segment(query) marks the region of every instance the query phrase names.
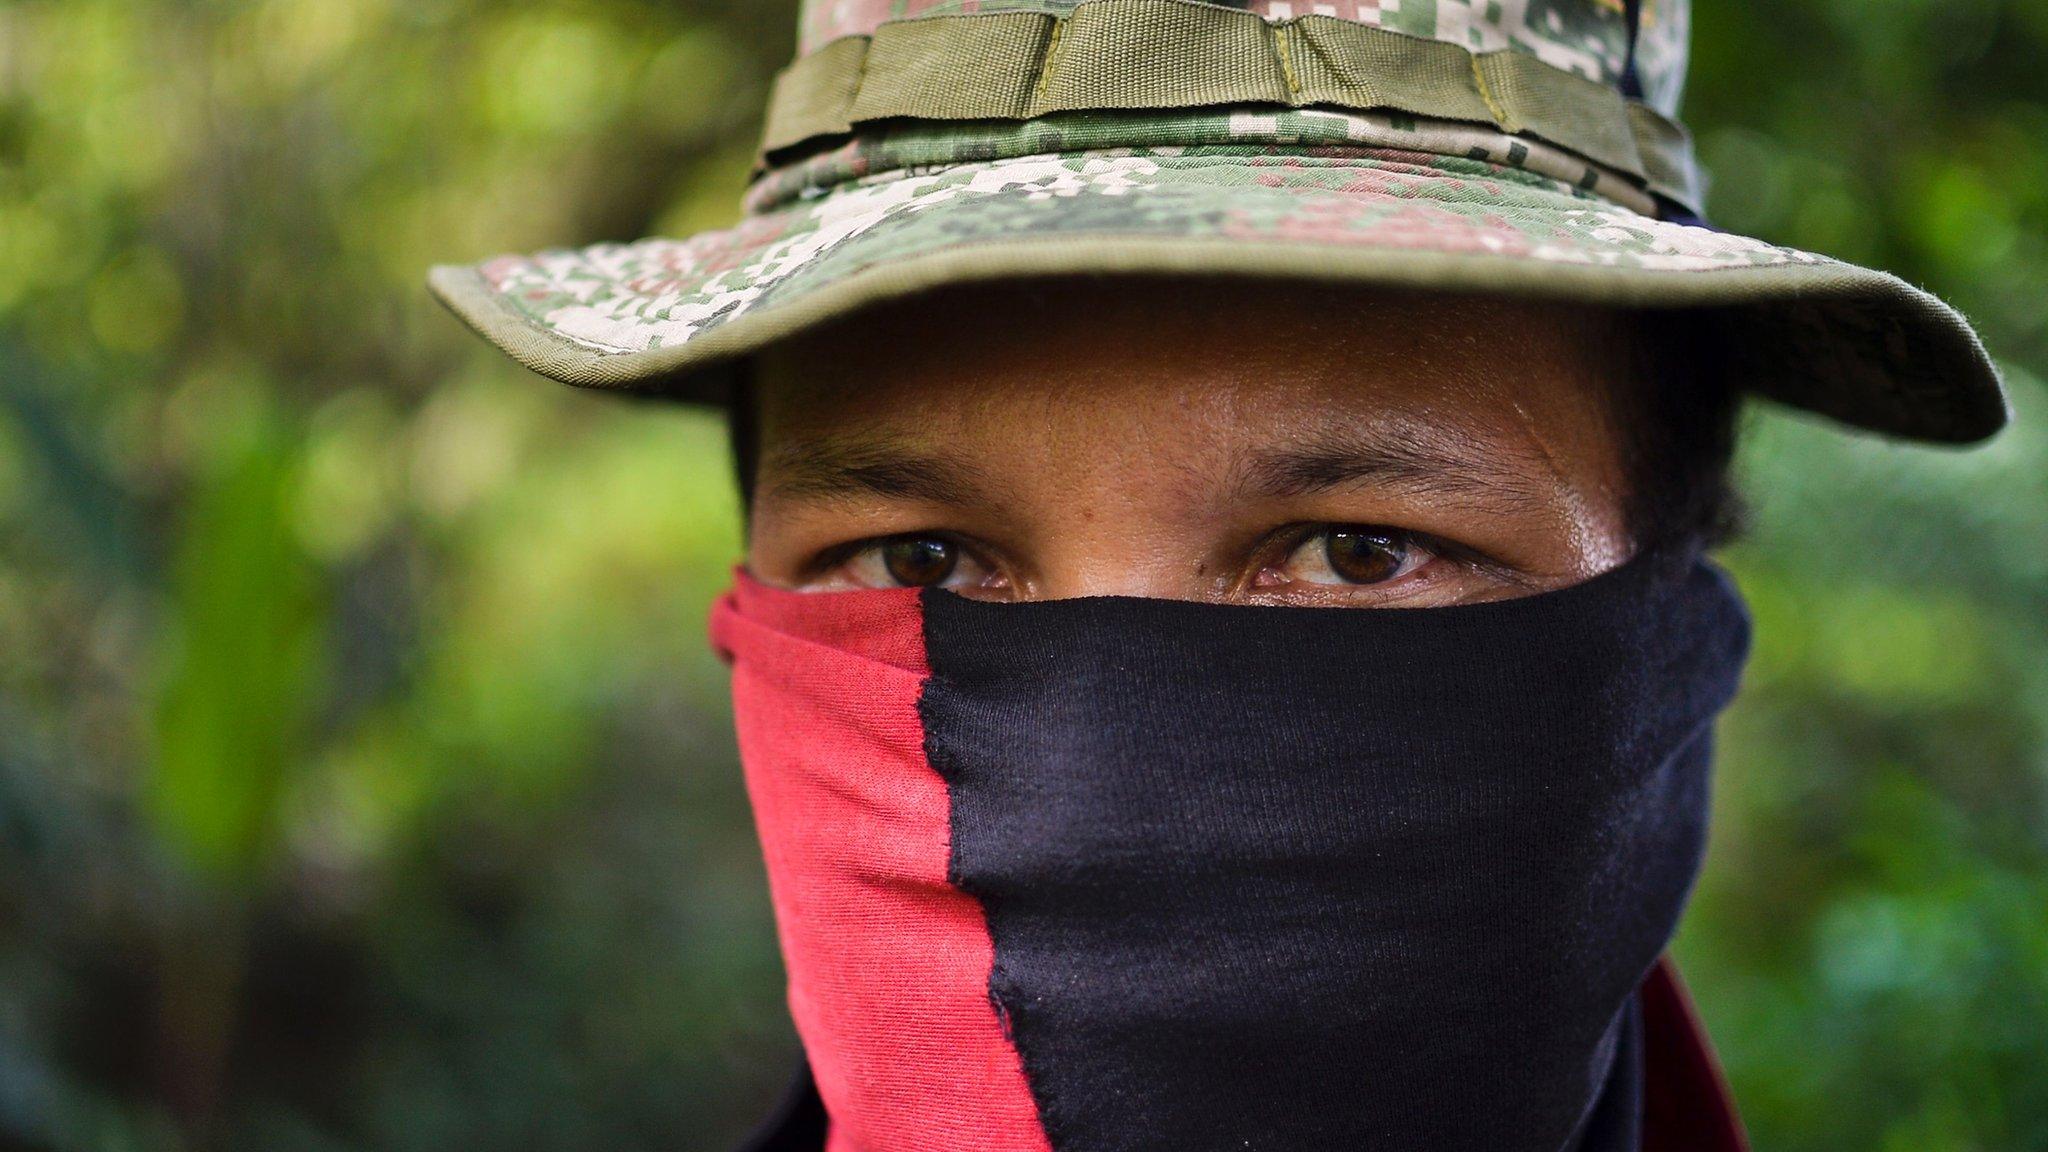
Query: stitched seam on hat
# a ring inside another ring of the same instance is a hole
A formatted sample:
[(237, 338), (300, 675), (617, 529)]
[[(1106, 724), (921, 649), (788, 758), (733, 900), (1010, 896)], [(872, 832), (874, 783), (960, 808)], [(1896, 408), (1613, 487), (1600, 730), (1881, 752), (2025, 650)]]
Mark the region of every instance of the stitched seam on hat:
[(1291, 96), (1298, 101), (1302, 94), (1302, 88), (1294, 67), (1284, 28), (1278, 25), (1267, 23), (1266, 31), (1278, 60), (1285, 83)]
[(851, 90), (856, 93), (860, 91), (867, 78), (869, 63), (872, 57), (872, 38), (868, 46), (863, 48), (860, 56)]
[[(1705, 268), (1633, 268), (1628, 271), (1646, 276), (1677, 278), (1714, 275), (1718, 273), (1767, 272), (1778, 269), (1824, 268), (1843, 264), (1831, 258), (1822, 257), (1812, 261), (1789, 261), (1761, 264), (1731, 264)], [(1437, 256), (1449, 261), (1483, 261), (1548, 268), (1583, 268), (1588, 266), (1532, 255), (1510, 256), (1497, 253), (1472, 251), (1425, 251), (1425, 255)], [(1298, 249), (1314, 253), (1329, 251), (1330, 245), (1294, 240), (1216, 240), (1211, 238), (1204, 243), (1277, 249)], [(1121, 241), (1158, 239), (1163, 243), (1185, 245), (1191, 243), (1185, 238), (1161, 238), (1122, 232), (1104, 232), (1090, 235), (1089, 240), (1114, 244)], [(1001, 249), (1017, 241), (1000, 239), (965, 241), (949, 247), (949, 251), (965, 252), (981, 249)], [(849, 275), (864, 273), (893, 264), (896, 257), (884, 255), (852, 263)]]
[(1480, 56), (1475, 53), (1469, 57), (1470, 69), (1479, 94), (1500, 128), (1505, 131), (1512, 131), (1508, 114), (1494, 96), (1486, 80), (1480, 65)]
[(1048, 39), (1045, 54), (1041, 61), (1037, 82), (1034, 87), (1033, 103), (1042, 103), (1045, 99), (1056, 62), (1067, 20), (1054, 20)]

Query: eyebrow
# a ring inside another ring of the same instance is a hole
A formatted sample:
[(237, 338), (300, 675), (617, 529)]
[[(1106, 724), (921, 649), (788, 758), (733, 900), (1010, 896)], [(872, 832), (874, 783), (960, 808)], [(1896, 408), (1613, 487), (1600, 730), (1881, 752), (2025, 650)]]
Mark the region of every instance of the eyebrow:
[[(1364, 483), (1377, 484), (1414, 494), (1497, 508), (1528, 509), (1549, 506), (1553, 497), (1542, 461), (1514, 448), (1479, 442), (1448, 429), (1375, 428), (1371, 432), (1343, 429), (1311, 434), (1282, 449), (1252, 451), (1239, 458), (1235, 468), (1240, 494), (1271, 499), (1308, 496)], [(1520, 458), (1539, 465), (1534, 471), (1516, 468), (1512, 462)]]
[(825, 436), (784, 443), (769, 453), (762, 463), (761, 474), (773, 478), (768, 487), (779, 498), (845, 499), (864, 495), (954, 505), (987, 503), (994, 486), (983, 469), (959, 454), (925, 451), (906, 440), (864, 437), (859, 439)]
[[(1395, 428), (1337, 429), (1309, 435), (1282, 449), (1257, 450), (1239, 455), (1230, 467), (1239, 496), (1269, 499), (1299, 498), (1366, 483), (1492, 509), (1520, 510), (1548, 507), (1555, 498), (1540, 468), (1532, 472), (1503, 461), (1503, 446), (1482, 445), (1448, 430)], [(865, 496), (953, 505), (992, 504), (997, 486), (983, 469), (963, 455), (925, 449), (904, 438), (821, 436), (783, 443), (765, 457), (761, 471), (778, 499), (848, 499)], [(1527, 458), (1525, 453), (1506, 447), (1508, 458)]]

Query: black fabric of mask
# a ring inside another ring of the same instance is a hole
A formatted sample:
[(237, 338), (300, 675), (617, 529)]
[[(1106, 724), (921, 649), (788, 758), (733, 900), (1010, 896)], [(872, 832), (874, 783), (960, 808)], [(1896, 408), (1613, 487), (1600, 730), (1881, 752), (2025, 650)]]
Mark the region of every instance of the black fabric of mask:
[(1371, 1149), (1547, 1152), (1635, 1148), (1641, 1089), (1633, 993), (1671, 936), (1701, 860), (1707, 816), (1711, 720), (1735, 692), (1749, 622), (1727, 578), (1705, 562), (1648, 557), (1567, 590), (1492, 604), (1410, 611), (1239, 607), (1119, 597), (998, 605), (927, 591), (921, 604), (931, 676), (920, 701), (928, 757), (951, 795), (951, 881), (983, 902), (995, 955), (991, 991), (1057, 1152)]

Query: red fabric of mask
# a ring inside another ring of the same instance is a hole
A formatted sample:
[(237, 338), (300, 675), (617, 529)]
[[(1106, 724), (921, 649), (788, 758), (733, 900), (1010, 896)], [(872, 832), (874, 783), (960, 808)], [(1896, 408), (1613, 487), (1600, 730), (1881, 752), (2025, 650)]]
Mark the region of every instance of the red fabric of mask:
[(946, 785), (926, 760), (917, 703), (926, 676), (920, 604), (916, 590), (804, 595), (766, 587), (743, 576), (712, 612), (712, 642), (732, 659), (735, 718), (748, 789), (755, 810), (789, 979), (788, 1003), (832, 1124), (826, 1152), (901, 1152), (974, 1149), (989, 1152), (1045, 1152), (1049, 1148), (1015, 1050), (1006, 1038), (989, 994), (993, 949), (979, 903), (948, 882), (949, 812)]

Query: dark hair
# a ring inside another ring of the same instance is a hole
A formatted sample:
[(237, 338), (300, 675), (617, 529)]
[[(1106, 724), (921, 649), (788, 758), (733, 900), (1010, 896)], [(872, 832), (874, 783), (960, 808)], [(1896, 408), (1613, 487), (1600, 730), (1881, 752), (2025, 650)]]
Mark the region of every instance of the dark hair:
[[(1614, 392), (1614, 414), (1629, 491), (1624, 508), (1626, 527), (1638, 551), (1657, 549), (1681, 552), (1718, 546), (1739, 534), (1744, 509), (1731, 472), (1742, 398), (1731, 382), (1712, 318), (1698, 314), (1646, 310), (1628, 318), (1633, 341), (1631, 377)], [(750, 361), (735, 366), (727, 421), (744, 516), (750, 512), (760, 444)]]
[(1708, 548), (1728, 542), (1740, 532), (1745, 511), (1731, 471), (1743, 401), (1730, 376), (1719, 327), (1711, 313), (1645, 311), (1627, 317), (1634, 344), (1634, 368), (1628, 386), (1615, 390), (1614, 407), (1629, 493), (1624, 512), (1628, 530), (1638, 551)]
[(728, 440), (741, 502), (741, 523), (750, 523), (760, 446), (758, 405), (756, 397), (754, 363), (753, 359), (743, 359), (731, 366), (726, 408)]

